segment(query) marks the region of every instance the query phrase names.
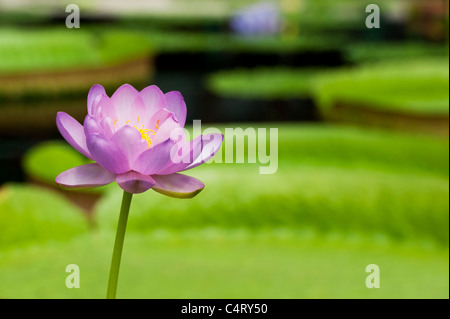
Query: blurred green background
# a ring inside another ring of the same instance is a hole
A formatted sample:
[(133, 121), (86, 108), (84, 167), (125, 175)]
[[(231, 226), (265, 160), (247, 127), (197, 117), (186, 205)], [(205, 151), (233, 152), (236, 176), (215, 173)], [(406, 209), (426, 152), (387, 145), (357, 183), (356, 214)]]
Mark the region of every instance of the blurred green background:
[[(94, 83), (103, 84), (110, 95), (124, 82), (141, 89), (154, 83), (164, 91), (177, 90), (183, 94), (188, 108), (188, 123), (201, 118), (203, 128), (278, 128), (278, 171), (272, 175), (259, 175), (259, 163), (208, 163), (188, 172), (203, 181), (207, 188), (192, 200), (177, 200), (151, 191), (134, 196), (127, 229), (117, 297), (123, 298), (449, 298), (449, 104), (448, 5), (447, 0), (376, 1), (381, 10), (381, 29), (367, 29), (365, 7), (374, 1), (332, 0), (287, 0), (259, 2), (254, 0), (88, 1), (0, 1), (0, 298), (104, 298), (122, 190), (116, 185), (83, 191), (59, 190), (53, 181), (60, 172), (88, 161), (61, 138), (55, 126), (56, 111), (64, 111), (82, 121), (86, 113), (86, 95)], [(81, 29), (66, 29), (66, 4), (75, 3), (80, 7)], [(65, 285), (67, 264), (80, 266), (81, 289), (68, 289)], [(380, 289), (368, 289), (365, 284), (367, 264), (380, 266)], [(236, 146), (223, 145), (221, 156), (232, 149)]]

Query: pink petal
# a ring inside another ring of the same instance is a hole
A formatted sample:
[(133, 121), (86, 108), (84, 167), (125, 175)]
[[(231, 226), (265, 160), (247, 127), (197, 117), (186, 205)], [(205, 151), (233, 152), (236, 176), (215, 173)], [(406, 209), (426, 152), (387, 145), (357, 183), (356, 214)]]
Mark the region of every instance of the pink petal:
[(114, 106), (114, 109), (118, 119), (123, 123), (128, 120), (132, 120), (130, 117), (133, 104), (139, 94), (139, 92), (129, 84), (124, 84), (116, 90), (114, 94), (112, 95), (111, 100)]
[(163, 108), (155, 112), (151, 117), (146, 127), (144, 128), (152, 129), (156, 131), (166, 120), (172, 116), (172, 112), (171, 114), (167, 109)]
[(157, 174), (159, 171), (172, 164), (171, 157), (171, 151), (174, 146), (176, 146), (175, 142), (174, 142), (169, 139), (155, 146), (153, 146), (149, 149), (140, 154), (134, 162), (132, 166), (132, 170), (136, 171), (144, 175), (148, 175)]
[(158, 109), (162, 108), (166, 108), (167, 106), (166, 100), (164, 94), (157, 86), (153, 85), (152, 85), (143, 89), (140, 93), (140, 95), (142, 98), (146, 107), (148, 113), (150, 114), (154, 114)]
[(174, 114), (176, 120), (177, 120), (181, 127), (184, 127), (186, 121), (186, 117), (187, 113), (186, 104), (183, 97), (180, 92), (176, 91), (172, 91), (167, 93), (166, 92), (165, 96), (167, 103), (167, 109)]
[(105, 169), (114, 174), (121, 174), (126, 172), (130, 170), (130, 165), (128, 159), (124, 153), (114, 142), (107, 139), (103, 136), (99, 134), (91, 134), (87, 136), (87, 144), (88, 148), (92, 155), (93, 159)]
[(137, 157), (139, 155), (148, 149), (148, 144), (146, 140), (144, 140), (138, 130), (130, 125), (125, 125), (114, 134), (112, 138), (112, 142), (121, 149), (128, 159), (129, 163), (133, 163)]
[(88, 149), (86, 142), (86, 137), (83, 126), (71, 116), (64, 112), (58, 112), (57, 114), (56, 121), (57, 127), (62, 136), (65, 138), (68, 143), (78, 151), (87, 157), (92, 159), (92, 156)]
[(91, 163), (76, 167), (70, 169), (59, 174), (55, 180), (58, 185), (69, 188), (76, 188), (97, 187), (109, 184), (115, 180), (115, 175), (109, 172), (104, 169), (99, 165), (95, 163)]
[(93, 102), (92, 101), (92, 106), (91, 110), (92, 114), (89, 114), (96, 118), (100, 118), (101, 114), (100, 112), (101, 110), (101, 106), (100, 101), (104, 98), (109, 98), (102, 94), (102, 95), (97, 96)]
[(169, 117), (161, 124), (160, 122), (159, 128), (156, 132), (156, 134), (152, 139), (152, 145), (156, 145), (166, 140), (171, 137), (173, 132), (177, 132), (181, 128), (178, 122), (173, 119), (173, 117)]
[(98, 122), (93, 116), (89, 115), (87, 115), (84, 122), (84, 128), (85, 134), (86, 136), (90, 134), (104, 134), (104, 130), (103, 129)]
[(194, 160), (199, 156), (201, 152), (202, 142), (202, 137), (204, 136), (200, 136), (192, 140), (188, 143), (182, 141), (177, 143), (178, 147), (178, 153), (174, 155), (173, 153), (171, 156), (173, 164), (167, 167), (159, 172), (160, 175), (166, 175), (175, 173), (184, 170), (188, 166), (193, 163)]
[(196, 145), (197, 149), (194, 149), (194, 156), (196, 153), (200, 153), (191, 164), (187, 166), (184, 170), (191, 169), (200, 165), (207, 161), (215, 155), (219, 149), (222, 143), (223, 139), (223, 134), (213, 133), (206, 135), (202, 136), (202, 143)]
[(143, 101), (141, 97), (137, 96), (135, 100), (133, 101), (132, 105), (126, 106), (127, 109), (122, 111), (121, 115), (114, 119), (115, 127), (116, 130), (122, 127), (127, 124), (141, 128), (141, 126), (147, 124), (149, 121), (150, 117), (147, 113), (147, 111)]
[(202, 191), (205, 185), (197, 179), (192, 177), (180, 174), (175, 173), (170, 175), (154, 175), (152, 176), (156, 183), (152, 189), (162, 194), (173, 197), (180, 198), (191, 198), (197, 195), (201, 191)]
[(144, 124), (149, 122), (150, 117), (144, 102), (141, 96), (137, 96), (133, 103), (133, 105), (130, 111), (130, 120), (140, 127), (140, 124)]
[(106, 96), (102, 96), (99, 102), (97, 103), (94, 116), (99, 120), (103, 120), (107, 118), (110, 118), (113, 122), (117, 117), (117, 115), (114, 108), (114, 105), (110, 98)]
[(88, 114), (93, 115), (94, 115), (95, 111), (94, 108), (100, 99), (102, 95), (106, 95), (106, 93), (104, 87), (98, 84), (94, 84), (96, 85), (92, 86), (88, 94), (87, 102)]
[(152, 187), (155, 183), (154, 179), (150, 176), (143, 175), (133, 171), (131, 171), (117, 176), (116, 180), (120, 187), (127, 192), (132, 193), (140, 193), (144, 192)]
[(105, 137), (109, 139), (115, 134), (115, 125), (113, 120), (109, 116), (101, 121), (100, 125), (104, 132)]

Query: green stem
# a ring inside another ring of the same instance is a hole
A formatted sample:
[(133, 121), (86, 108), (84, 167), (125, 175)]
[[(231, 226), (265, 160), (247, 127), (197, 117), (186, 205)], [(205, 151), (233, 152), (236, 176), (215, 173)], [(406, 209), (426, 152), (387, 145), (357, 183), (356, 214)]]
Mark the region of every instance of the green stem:
[(121, 257), (126, 228), (129, 211), (132, 198), (132, 194), (124, 191), (122, 201), (118, 225), (116, 234), (114, 247), (112, 259), (111, 263), (110, 274), (108, 284), (107, 295), (106, 299), (115, 299), (116, 295), (118, 279)]

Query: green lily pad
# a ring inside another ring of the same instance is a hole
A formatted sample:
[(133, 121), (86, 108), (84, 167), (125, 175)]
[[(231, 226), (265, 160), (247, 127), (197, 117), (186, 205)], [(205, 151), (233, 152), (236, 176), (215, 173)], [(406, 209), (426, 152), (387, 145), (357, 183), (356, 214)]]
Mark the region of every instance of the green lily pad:
[(448, 56), (448, 46), (435, 44), (435, 45), (424, 42), (411, 42), (389, 43), (368, 42), (368, 43), (349, 44), (345, 50), (346, 59), (350, 62), (357, 63), (366, 63), (370, 61), (376, 61), (381, 62), (391, 60), (401, 61), (405, 59), (413, 59), (435, 57), (444, 57)]
[[(92, 162), (70, 146), (70, 145), (62, 141), (47, 141), (35, 146), (26, 153), (23, 160), (23, 167), (27, 176), (33, 180), (56, 187), (55, 178), (61, 173), (71, 168)], [(99, 193), (103, 192), (108, 186), (94, 188), (76, 190), (82, 192)]]
[(325, 113), (338, 101), (342, 103), (349, 102), (353, 105), (358, 105), (386, 111), (397, 112), (408, 114), (448, 116), (449, 112), (449, 82), (448, 59), (418, 59), (400, 61), (377, 63), (357, 68), (344, 70), (324, 75), (318, 79), (315, 85), (316, 97), (319, 105)]
[(55, 185), (55, 178), (62, 172), (71, 168), (89, 163), (91, 161), (72, 148), (70, 145), (62, 141), (47, 141), (35, 146), (28, 151), (24, 157), (23, 162), (23, 167), (27, 176), (31, 178), (48, 184)]
[(231, 97), (245, 98), (249, 99), (253, 98), (262, 99), (284, 99), (309, 97), (312, 95), (313, 83), (314, 78), (318, 76), (325, 71), (321, 69), (291, 69), (279, 67), (277, 68), (260, 68), (248, 70), (242, 69), (227, 71), (223, 71), (212, 74), (207, 81), (207, 85), (210, 90), (220, 96)]
[(0, 251), (6, 251), (8, 248), (28, 246), (51, 241), (63, 241), (74, 237), (87, 231), (88, 227), (87, 220), (83, 217), (83, 212), (75, 207), (57, 193), (40, 187), (17, 184), (5, 184), (0, 189)]
[[(448, 252), (410, 244), (401, 246), (361, 237), (341, 237), (331, 234), (324, 236), (311, 232), (298, 232), (286, 230), (251, 232), (240, 229), (224, 231), (211, 229), (177, 232), (159, 230), (145, 234), (133, 232), (127, 232), (121, 266), (117, 298), (326, 298), (449, 298), (449, 280)], [(106, 232), (90, 236), (81, 236), (68, 243), (54, 243), (15, 253), (5, 254), (0, 259), (0, 298), (105, 298), (114, 233)], [(375, 263), (380, 267), (380, 289), (367, 289), (365, 282), (367, 275), (366, 266)], [(66, 268), (70, 264), (77, 264), (80, 270), (80, 288), (69, 289), (65, 286)]]
[(14, 28), (1, 28), (0, 33), (0, 73), (23, 73), (43, 70), (47, 71), (64, 70), (78, 68), (84, 68), (121, 62), (146, 55), (151, 50), (147, 40), (138, 34), (121, 30), (96, 30), (88, 28), (82, 28), (73, 32), (68, 31), (65, 26), (61, 28), (24, 29)]

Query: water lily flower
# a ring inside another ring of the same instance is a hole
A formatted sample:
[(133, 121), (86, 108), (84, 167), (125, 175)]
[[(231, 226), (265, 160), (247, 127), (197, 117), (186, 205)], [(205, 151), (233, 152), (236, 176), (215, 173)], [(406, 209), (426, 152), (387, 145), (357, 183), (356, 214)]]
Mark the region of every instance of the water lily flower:
[(56, 120), (58, 129), (67, 142), (84, 155), (96, 162), (72, 168), (60, 174), (56, 179), (56, 183), (67, 188), (78, 188), (102, 186), (116, 181), (123, 190), (129, 193), (141, 193), (150, 189), (169, 196), (180, 198), (189, 198), (195, 196), (204, 188), (204, 184), (197, 179), (178, 173), (195, 167), (209, 160), (221, 146), (223, 135), (219, 134), (202, 135), (190, 141), (186, 141), (183, 128), (186, 120), (186, 104), (180, 92), (174, 91), (164, 94), (156, 85), (148, 86), (140, 92), (126, 83), (116, 90), (112, 96), (108, 97), (103, 86), (97, 84), (92, 87), (87, 98), (87, 114), (83, 126), (71, 116), (63, 112), (58, 112)]
[(183, 129), (186, 121), (186, 104), (180, 92), (172, 91), (165, 94), (155, 85), (147, 87), (139, 92), (130, 85), (126, 84), (117, 89), (113, 95), (109, 98), (102, 86), (97, 84), (92, 87), (88, 95), (87, 102), (88, 113), (83, 126), (71, 116), (63, 112), (57, 112), (56, 124), (63, 137), (78, 151), (95, 162), (72, 168), (58, 175), (55, 183), (68, 188), (96, 187), (109, 184), (115, 181), (124, 190), (112, 258), (107, 293), (107, 299), (114, 299), (116, 295), (120, 264), (127, 221), (133, 194), (152, 189), (160, 193), (177, 198), (190, 198), (198, 194), (205, 187), (202, 182), (194, 178), (178, 173), (198, 166), (210, 159), (220, 147), (223, 140), (223, 134), (214, 134), (202, 135), (188, 142)]

